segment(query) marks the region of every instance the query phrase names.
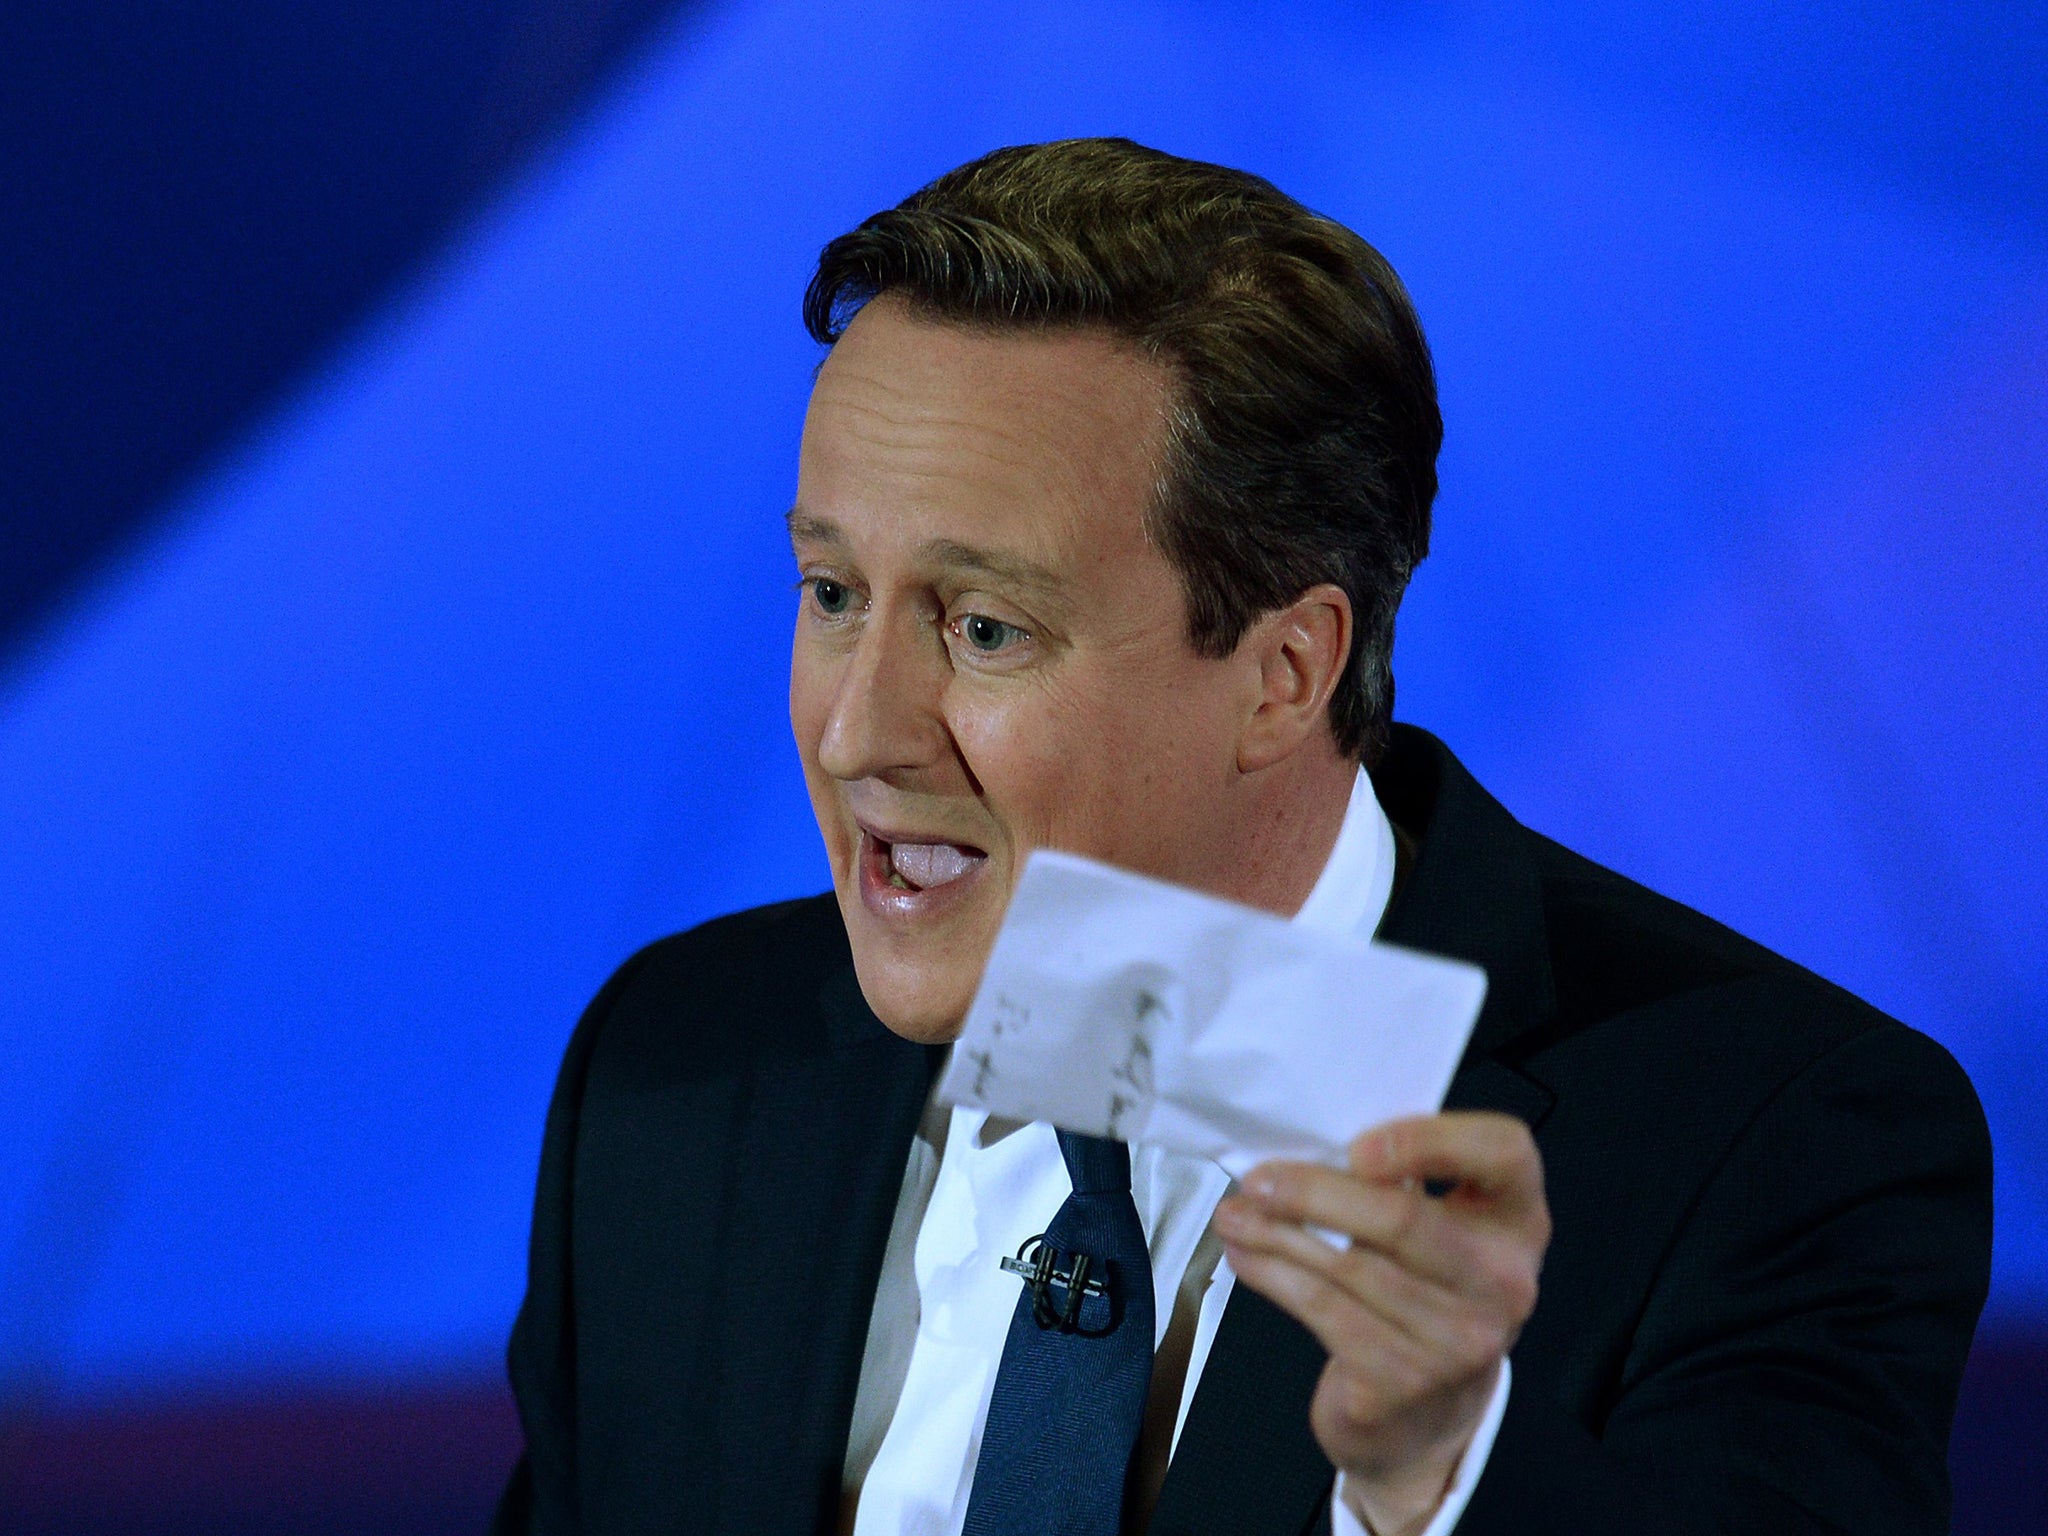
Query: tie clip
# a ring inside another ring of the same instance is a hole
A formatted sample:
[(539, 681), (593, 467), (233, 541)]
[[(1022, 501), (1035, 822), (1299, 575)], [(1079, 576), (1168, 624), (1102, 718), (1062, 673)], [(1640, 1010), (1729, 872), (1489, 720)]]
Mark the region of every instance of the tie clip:
[[(1000, 1259), (1001, 1270), (1023, 1277), (1032, 1295), (1034, 1319), (1041, 1328), (1076, 1329), (1084, 1297), (1108, 1297), (1108, 1287), (1090, 1270), (1101, 1268), (1103, 1262), (1083, 1252), (1065, 1256), (1040, 1234), (1027, 1239), (1015, 1256)], [(1055, 1307), (1049, 1290), (1056, 1283), (1065, 1291), (1064, 1306)], [(1060, 1260), (1069, 1256), (1070, 1262), (1062, 1270)]]

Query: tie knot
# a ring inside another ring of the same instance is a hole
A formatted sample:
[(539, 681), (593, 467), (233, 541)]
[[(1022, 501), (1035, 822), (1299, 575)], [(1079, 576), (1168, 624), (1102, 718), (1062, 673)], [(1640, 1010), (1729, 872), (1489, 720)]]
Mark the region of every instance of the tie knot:
[(1128, 1147), (1122, 1142), (1061, 1130), (1056, 1134), (1075, 1194), (1108, 1193), (1130, 1193), (1131, 1179)]

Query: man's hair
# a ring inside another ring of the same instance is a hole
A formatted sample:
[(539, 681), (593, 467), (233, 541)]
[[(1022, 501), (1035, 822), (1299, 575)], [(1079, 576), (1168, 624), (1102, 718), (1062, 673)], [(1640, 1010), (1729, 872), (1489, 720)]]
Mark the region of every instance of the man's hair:
[(1338, 747), (1372, 765), (1385, 750), (1393, 700), (1394, 616), (1414, 566), (1426, 555), (1442, 428), (1429, 352), (1407, 292), (1385, 258), (1358, 235), (1242, 171), (1176, 157), (1113, 137), (1004, 148), (954, 170), (825, 246), (804, 300), (805, 325), (820, 342), (834, 343), (863, 305), (884, 292), (901, 297), (922, 318), (996, 328), (1103, 327), (1165, 366), (1173, 382), (1165, 465), (1147, 527), (1184, 585), (1190, 641), (1201, 655), (1228, 656), (1253, 621), (1325, 581), (1342, 587), (1355, 610), (1352, 651), (1329, 708)]

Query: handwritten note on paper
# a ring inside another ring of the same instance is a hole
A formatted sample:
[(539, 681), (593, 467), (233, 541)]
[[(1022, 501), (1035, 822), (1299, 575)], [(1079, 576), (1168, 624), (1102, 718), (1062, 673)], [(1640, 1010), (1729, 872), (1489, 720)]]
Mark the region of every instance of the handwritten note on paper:
[(1486, 975), (1476, 966), (1385, 944), (1336, 940), (1259, 911), (1065, 853), (1038, 851), (1027, 863), (938, 1093), (949, 1102), (1214, 1159), (1236, 1178), (1267, 1157), (1343, 1163), (1346, 1143), (1375, 1123), (1439, 1108), (1485, 995)]

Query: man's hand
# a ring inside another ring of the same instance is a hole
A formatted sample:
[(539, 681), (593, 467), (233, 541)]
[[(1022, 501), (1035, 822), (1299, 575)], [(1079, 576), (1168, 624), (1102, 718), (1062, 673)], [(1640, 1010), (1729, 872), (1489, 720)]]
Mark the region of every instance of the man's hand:
[[(1540, 1267), (1551, 1233), (1539, 1153), (1525, 1124), (1501, 1113), (1453, 1112), (1392, 1122), (1360, 1136), (1349, 1148), (1349, 1172), (1285, 1161), (1259, 1165), (1217, 1210), (1215, 1224), (1236, 1277), (1299, 1319), (1331, 1353), (1310, 1410), (1312, 1426), (1325, 1453), (1345, 1474), (1346, 1502), (1376, 1536), (1408, 1536), (1423, 1529), (1439, 1505), (1487, 1406), (1503, 1359), (1536, 1304)], [(1308, 1226), (1350, 1237), (1349, 1249), (1337, 1249)]]

